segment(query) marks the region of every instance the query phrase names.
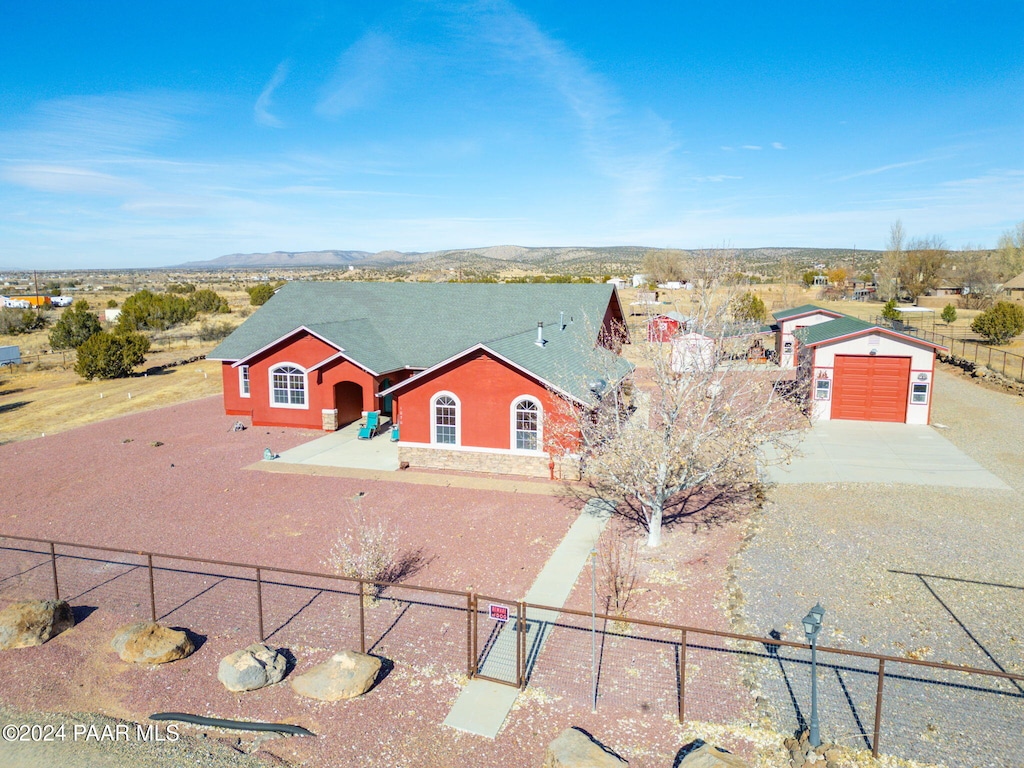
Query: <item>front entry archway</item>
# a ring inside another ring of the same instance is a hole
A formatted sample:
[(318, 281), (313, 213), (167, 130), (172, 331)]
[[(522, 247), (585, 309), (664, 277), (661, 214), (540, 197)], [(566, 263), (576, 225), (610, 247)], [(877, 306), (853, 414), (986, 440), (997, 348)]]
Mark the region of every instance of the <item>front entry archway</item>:
[(343, 381), (334, 386), (334, 401), (338, 414), (338, 423), (340, 427), (361, 419), (363, 408), (363, 388), (358, 384), (351, 381)]

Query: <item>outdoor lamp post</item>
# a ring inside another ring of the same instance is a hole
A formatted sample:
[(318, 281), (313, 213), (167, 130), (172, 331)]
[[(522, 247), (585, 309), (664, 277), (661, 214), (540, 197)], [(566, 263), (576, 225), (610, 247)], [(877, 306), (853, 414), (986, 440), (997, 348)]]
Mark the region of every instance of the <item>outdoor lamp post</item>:
[(812, 680), (811, 685), (811, 715), (809, 729), (809, 741), (812, 747), (820, 747), (819, 723), (817, 709), (816, 637), (820, 631), (825, 610), (818, 602), (802, 620), (804, 631), (811, 649)]

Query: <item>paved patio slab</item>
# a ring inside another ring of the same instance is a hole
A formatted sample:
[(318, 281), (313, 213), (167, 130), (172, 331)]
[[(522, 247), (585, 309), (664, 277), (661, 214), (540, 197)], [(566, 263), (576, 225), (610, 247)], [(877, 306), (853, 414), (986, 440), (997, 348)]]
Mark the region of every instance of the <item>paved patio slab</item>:
[(372, 439), (358, 439), (359, 421), (341, 429), (281, 453), (274, 463), (391, 471), (397, 471), (399, 467), (397, 444), (389, 440), (389, 429), (384, 428)]
[(930, 426), (854, 421), (835, 420), (818, 422), (808, 431), (799, 448), (802, 455), (794, 458), (790, 465), (778, 465), (767, 468), (766, 476), (772, 482), (783, 484), (815, 484), (845, 482), (860, 483), (895, 483), (919, 485), (1010, 490), (1005, 483), (957, 448), (934, 427)]

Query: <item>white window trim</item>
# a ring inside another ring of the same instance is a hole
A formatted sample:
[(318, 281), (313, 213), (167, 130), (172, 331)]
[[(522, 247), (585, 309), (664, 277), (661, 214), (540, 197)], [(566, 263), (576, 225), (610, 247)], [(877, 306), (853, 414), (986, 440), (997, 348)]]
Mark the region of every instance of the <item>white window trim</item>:
[[(542, 456), (546, 455), (543, 449), (544, 444), (543, 437), (544, 410), (542, 404), (534, 395), (522, 394), (513, 398), (509, 407), (510, 439), (509, 446), (511, 452), (516, 454)], [(524, 400), (532, 402), (537, 407), (537, 450), (518, 449), (516, 437), (516, 406)]]
[[(305, 410), (309, 410), (310, 392), (308, 380), (308, 373), (304, 367), (292, 362), (281, 362), (270, 368), (268, 372), (269, 396), (269, 404), (271, 408)], [(303, 374), (304, 400), (304, 404), (276, 403), (274, 400), (274, 386), (273, 377), (275, 372), (288, 367), (294, 368), (298, 370)]]
[[(448, 448), (461, 446), (462, 407), (460, 397), (449, 391), (439, 391), (432, 396), (430, 402), (429, 420), (430, 422), (430, 444)], [(454, 444), (446, 443), (438, 443), (437, 439), (436, 408), (436, 404), (437, 400), (445, 396), (452, 398), (455, 403), (455, 431), (456, 435)]]
[(251, 380), (249, 377), (249, 372), (250, 370), (248, 365), (239, 366), (239, 393), (241, 398), (251, 398)]

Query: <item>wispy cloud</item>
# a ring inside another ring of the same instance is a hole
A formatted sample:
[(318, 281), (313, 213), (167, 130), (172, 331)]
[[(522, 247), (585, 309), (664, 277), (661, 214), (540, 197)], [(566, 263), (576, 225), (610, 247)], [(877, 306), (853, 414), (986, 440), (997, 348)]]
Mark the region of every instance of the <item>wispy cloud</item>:
[(788, 149), (780, 142), (772, 142), (771, 146), (772, 146), (773, 149), (778, 150), (783, 150)]
[(756, 145), (743, 145), (741, 148), (745, 150), (758, 151), (762, 150), (762, 146)]
[(346, 50), (340, 57), (334, 76), (326, 87), (316, 109), (318, 114), (335, 117), (366, 106), (374, 100), (397, 72), (402, 58), (401, 50), (388, 35), (378, 32), (369, 32)]
[(13, 183), (39, 191), (78, 194), (120, 195), (137, 188), (135, 184), (115, 176), (82, 168), (54, 165), (12, 165), (0, 170), (0, 177)]
[(257, 123), (270, 127), (282, 127), (281, 120), (269, 112), (271, 106), (273, 93), (285, 81), (290, 67), (287, 59), (278, 64), (273, 75), (267, 83), (256, 101), (254, 107), (254, 116)]
[(667, 172), (667, 165), (678, 146), (668, 122), (649, 109), (630, 109), (611, 85), (563, 43), (542, 31), (534, 21), (504, 0), (486, 0), (474, 6), (475, 31), (484, 45), (520, 68), (522, 73), (536, 78), (560, 96), (579, 122), (583, 150), (597, 172), (615, 182), (620, 198), (621, 210), (628, 215), (647, 205), (653, 192), (661, 187)]
[(878, 167), (857, 172), (837, 178), (835, 181), (839, 182), (861, 177), (876, 175), (892, 170), (932, 162), (931, 158), (890, 164)]
[(721, 174), (713, 175), (701, 177), (694, 177), (693, 181), (702, 182), (711, 182), (716, 183), (731, 180), (739, 180), (743, 178), (740, 176)]

